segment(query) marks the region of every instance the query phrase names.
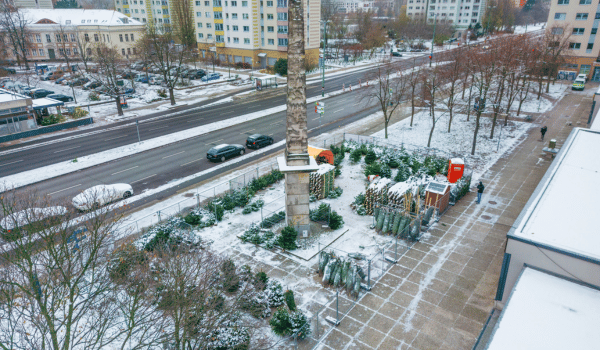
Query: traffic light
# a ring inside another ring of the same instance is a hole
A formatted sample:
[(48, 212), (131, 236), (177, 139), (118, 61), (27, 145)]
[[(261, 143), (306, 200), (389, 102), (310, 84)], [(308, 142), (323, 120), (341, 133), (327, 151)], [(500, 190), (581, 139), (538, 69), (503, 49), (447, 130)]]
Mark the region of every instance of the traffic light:
[(430, 54), (429, 57), (430, 61), (432, 58), (432, 56)]

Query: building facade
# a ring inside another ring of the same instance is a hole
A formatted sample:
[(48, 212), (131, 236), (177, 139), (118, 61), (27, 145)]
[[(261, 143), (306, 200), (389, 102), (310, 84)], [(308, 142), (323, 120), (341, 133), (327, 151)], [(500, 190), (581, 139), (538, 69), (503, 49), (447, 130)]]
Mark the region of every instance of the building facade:
[(53, 5), (52, 0), (13, 0), (14, 5), (19, 8), (40, 9), (53, 9)]
[(419, 20), (427, 20), (430, 24), (435, 20), (449, 23), (453, 25), (459, 30), (463, 30), (477, 23), (481, 23), (486, 9), (487, 0), (407, 0), (406, 9), (408, 17)]
[(170, 7), (170, 0), (115, 0), (115, 6), (116, 10), (142, 23), (171, 24)]
[(376, 13), (380, 8), (393, 10), (394, 8), (395, 1), (391, 0), (382, 1), (368, 0), (341, 0), (337, 2), (337, 8), (338, 12), (343, 13), (351, 13), (363, 11), (371, 11)]
[[(27, 27), (28, 44), (27, 57), (29, 61), (51, 61), (64, 60), (65, 56), (75, 61), (81, 58), (81, 50), (86, 50), (85, 55), (93, 57), (96, 45), (103, 43), (116, 49), (124, 58), (133, 58), (136, 53), (135, 42), (141, 35), (143, 24), (125, 16), (118, 12), (110, 10), (60, 9), (50, 10), (22, 9), (29, 23)], [(13, 52), (8, 52), (9, 59), (16, 59)]]
[(600, 81), (600, 63), (598, 58), (600, 51), (600, 43), (596, 34), (600, 25), (600, 5), (598, 0), (552, 0), (548, 20), (547, 30), (552, 31), (558, 35), (570, 35), (568, 49), (565, 55), (567, 62), (559, 71), (559, 76), (566, 76), (574, 72), (571, 76), (575, 76), (578, 74), (587, 74), (589, 79), (596, 81)]
[(30, 97), (24, 96), (8, 90), (0, 89), (0, 135), (4, 135), (36, 129), (37, 125), (32, 107), (32, 100)]

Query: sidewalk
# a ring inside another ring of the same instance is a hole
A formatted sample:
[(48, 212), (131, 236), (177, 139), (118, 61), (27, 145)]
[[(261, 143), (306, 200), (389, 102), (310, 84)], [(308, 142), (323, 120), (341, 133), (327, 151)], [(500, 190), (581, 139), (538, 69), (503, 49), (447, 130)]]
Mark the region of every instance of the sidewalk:
[(400, 260), (397, 266), (392, 267), (375, 287), (323, 341), (324, 349), (472, 349), (494, 304), (495, 293), (503, 255), (506, 234), (540, 180), (551, 163), (551, 156), (543, 155), (541, 150), (549, 139), (555, 138), (560, 148), (574, 126), (585, 126), (591, 102), (590, 97), (582, 94), (569, 94), (563, 98), (553, 110), (544, 116), (537, 116), (533, 123), (548, 126), (545, 143), (540, 140), (539, 127), (534, 127), (516, 149), (496, 163), (484, 176), (482, 180), (486, 187), (481, 205), (475, 203), (476, 193), (471, 192), (443, 216), (438, 224)]

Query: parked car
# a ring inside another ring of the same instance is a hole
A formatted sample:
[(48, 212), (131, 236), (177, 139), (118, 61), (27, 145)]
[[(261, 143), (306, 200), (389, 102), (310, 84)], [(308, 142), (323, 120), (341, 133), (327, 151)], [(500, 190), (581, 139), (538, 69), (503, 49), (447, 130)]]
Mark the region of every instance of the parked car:
[(130, 66), (132, 68), (130, 69), (136, 70), (140, 70), (144, 68), (144, 64), (140, 62), (136, 62), (138, 63), (135, 63)]
[(35, 99), (39, 98), (43, 98), (49, 95), (54, 94), (54, 91), (43, 89), (31, 89), (30, 91), (29, 89), (28, 95)]
[(210, 149), (207, 153), (207, 159), (214, 162), (218, 161), (222, 162), (229, 158), (239, 155), (243, 155), (245, 152), (245, 147), (241, 145), (237, 144), (231, 144), (233, 145), (225, 144), (221, 144)]
[(577, 79), (582, 79), (587, 83), (588, 78), (587, 74), (578, 74), (576, 78)]
[(138, 74), (137, 73), (129, 71), (130, 72), (125, 72), (122, 74), (122, 78), (125, 79), (129, 79), (136, 78), (134, 77)]
[(82, 211), (93, 209), (107, 204), (120, 199), (125, 199), (133, 195), (133, 190), (130, 184), (118, 183), (116, 184), (102, 185), (98, 185), (87, 189), (73, 198), (72, 203), (75, 208)]
[(246, 147), (251, 148), (257, 149), (265, 146), (273, 144), (273, 139), (272, 137), (260, 134), (253, 134), (248, 137), (246, 141)]
[(583, 91), (585, 87), (585, 80), (581, 78), (576, 78), (572, 86), (572, 90), (579, 90)]
[(201, 81), (208, 82), (206, 81), (217, 80), (220, 78), (220, 75), (217, 73), (209, 73), (209, 74), (201, 78)]
[(71, 102), (74, 100), (73, 97), (62, 94), (52, 94), (45, 97), (50, 98), (64, 102)]
[(16, 74), (16, 70), (12, 68), (4, 67), (0, 67), (0, 71), (1, 73), (10, 74)]
[(148, 83), (150, 85), (160, 85), (164, 83), (164, 79), (160, 76), (155, 76), (151, 78), (150, 79)]
[(89, 81), (83, 85), (83, 89), (86, 90), (90, 90), (95, 89), (101, 86), (102, 86), (102, 82), (98, 81)]
[(398, 57), (402, 57), (402, 54), (396, 51), (392, 52), (391, 51), (391, 56)]
[(206, 75), (205, 71), (201, 69), (197, 69), (199, 70), (194, 70), (188, 71), (187, 76), (188, 79), (200, 79)]
[(32, 233), (36, 231), (36, 226), (39, 231), (39, 225), (33, 225), (36, 223), (43, 220), (47, 220), (47, 226), (53, 226), (61, 222), (57, 218), (67, 213), (67, 208), (60, 206), (52, 206), (54, 207), (38, 208), (30, 208), (7, 215), (0, 222), (0, 230), (2, 237), (7, 240), (13, 241), (22, 237), (24, 233)]
[(57, 79), (56, 79), (54, 83), (56, 84), (60, 84), (64, 85), (63, 81), (64, 82), (67, 81), (70, 77), (70, 75), (68, 74), (66, 74), (61, 77)]
[(40, 77), (40, 80), (46, 81), (50, 80), (54, 80), (60, 78), (63, 74), (62, 72), (58, 71), (50, 71), (48, 72), (47, 72)]
[(82, 86), (89, 82), (89, 79), (85, 77), (81, 77), (73, 80), (68, 83), (69, 86)]

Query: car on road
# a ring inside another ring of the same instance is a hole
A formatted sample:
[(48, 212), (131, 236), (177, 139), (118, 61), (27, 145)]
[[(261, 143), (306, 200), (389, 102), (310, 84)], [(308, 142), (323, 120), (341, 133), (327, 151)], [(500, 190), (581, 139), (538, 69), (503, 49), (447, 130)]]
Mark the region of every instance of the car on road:
[(39, 98), (43, 98), (49, 95), (54, 94), (54, 91), (44, 89), (38, 88), (40, 89), (33, 89), (29, 90), (27, 94), (33, 98), (35, 99)]
[(163, 77), (159, 76), (155, 76), (151, 78), (150, 79), (148, 83), (150, 85), (161, 85), (165, 82), (164, 81)]
[(196, 70), (193, 70), (189, 71), (187, 75), (188, 79), (200, 79), (206, 75), (206, 73), (204, 70), (200, 69)]
[(45, 81), (58, 79), (59, 78), (63, 75), (63, 73), (59, 71), (49, 71), (41, 76), (40, 79), (41, 80)]
[(396, 51), (392, 52), (391, 51), (391, 56), (398, 57), (402, 57), (402, 54)]
[(572, 90), (578, 90), (583, 91), (585, 87), (585, 79), (581, 78), (576, 78), (572, 86)]
[(54, 81), (55, 84), (63, 84), (64, 80), (65, 81), (70, 77), (67, 75), (65, 75), (59, 78)]
[(245, 147), (241, 145), (237, 144), (220, 144), (210, 149), (207, 153), (207, 159), (214, 162), (218, 161), (222, 162), (229, 158), (239, 155), (243, 155), (245, 152)]
[(586, 83), (588, 79), (587, 77), (587, 74), (578, 74), (576, 78), (577, 79), (583, 79)]
[(260, 134), (253, 134), (248, 137), (246, 141), (246, 147), (256, 149), (269, 145), (273, 144), (273, 138), (269, 136)]
[(52, 94), (45, 97), (50, 98), (64, 102), (71, 102), (74, 100), (73, 97), (62, 94)]
[(89, 81), (83, 85), (83, 89), (86, 90), (90, 90), (95, 89), (101, 86), (102, 86), (102, 82), (98, 81)]
[(10, 241), (14, 241), (22, 237), (24, 233), (32, 233), (37, 230), (39, 230), (42, 225), (36, 224), (43, 220), (48, 220), (43, 226), (46, 227), (50, 227), (60, 223), (58, 217), (67, 213), (67, 208), (60, 206), (52, 206), (54, 207), (36, 208), (30, 208), (20, 211), (8, 214), (0, 222), (0, 232), (3, 239)]
[(79, 77), (67, 83), (68, 86), (82, 86), (90, 81), (89, 80), (89, 79), (85, 77)]
[(83, 211), (94, 209), (120, 199), (125, 199), (131, 197), (134, 193), (131, 185), (123, 183), (116, 183), (118, 184), (100, 185), (94, 186), (83, 191), (72, 199), (73, 206), (77, 209)]
[(213, 80), (218, 80), (220, 77), (221, 76), (217, 73), (209, 73), (209, 74), (201, 78), (201, 81), (206, 82)]

